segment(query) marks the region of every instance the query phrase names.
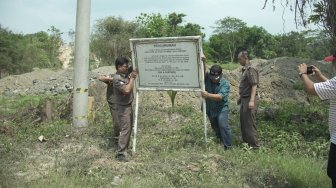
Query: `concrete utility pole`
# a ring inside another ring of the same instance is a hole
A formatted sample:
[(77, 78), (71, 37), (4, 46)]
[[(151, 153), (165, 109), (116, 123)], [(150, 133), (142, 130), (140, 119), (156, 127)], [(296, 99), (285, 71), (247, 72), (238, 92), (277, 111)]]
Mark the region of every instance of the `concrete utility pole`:
[(89, 57), (89, 46), (90, 24), (90, 18), (91, 0), (77, 0), (76, 26), (75, 45), (75, 58), (74, 71), (73, 104), (73, 125), (76, 127), (84, 127), (88, 126), (87, 115), (88, 117), (88, 79)]

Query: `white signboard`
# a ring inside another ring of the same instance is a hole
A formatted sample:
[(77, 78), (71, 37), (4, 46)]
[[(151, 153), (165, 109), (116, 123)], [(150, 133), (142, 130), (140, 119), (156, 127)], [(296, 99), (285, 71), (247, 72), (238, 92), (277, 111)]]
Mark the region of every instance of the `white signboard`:
[(200, 78), (202, 78), (201, 71), (200, 55), (201, 49), (201, 41), (199, 36), (192, 37), (176, 37), (154, 38), (130, 39), (132, 54), (133, 65), (138, 71), (137, 88), (140, 90), (174, 90), (178, 91), (182, 90), (189, 91), (200, 91), (201, 87)]
[[(132, 57), (133, 67), (138, 70), (136, 96), (135, 113), (133, 135), (133, 152), (135, 152), (137, 127), (137, 122), (139, 103), (139, 90), (162, 90), (185, 91), (204, 91), (204, 78), (203, 63), (201, 63), (201, 36), (190, 36), (188, 37), (176, 37), (152, 38), (130, 39), (130, 44), (132, 52)], [(207, 139), (206, 110), (205, 100), (203, 99), (202, 106), (203, 104), (203, 117), (205, 140)]]

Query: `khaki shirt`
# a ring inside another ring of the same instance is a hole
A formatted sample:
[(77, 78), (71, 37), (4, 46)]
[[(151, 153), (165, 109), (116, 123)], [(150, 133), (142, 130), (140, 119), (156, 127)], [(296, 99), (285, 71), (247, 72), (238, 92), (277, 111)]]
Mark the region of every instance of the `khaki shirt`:
[[(113, 82), (114, 81), (110, 82), (107, 84), (106, 97), (107, 100), (109, 105), (115, 104), (116, 102), (116, 96), (114, 95)], [(109, 75), (113, 78), (114, 74)]]
[(259, 83), (259, 77), (258, 70), (250, 64), (249, 64), (242, 69), (242, 75), (240, 81), (239, 89), (239, 93), (241, 97), (249, 97), (251, 94), (252, 86), (254, 85), (258, 85)]
[(132, 103), (133, 99), (133, 92), (131, 92), (128, 94), (126, 94), (126, 95), (121, 92), (121, 88), (129, 83), (130, 80), (129, 79), (125, 74), (122, 74), (117, 72), (113, 77), (113, 91), (115, 96), (116, 104), (123, 105), (128, 105)]

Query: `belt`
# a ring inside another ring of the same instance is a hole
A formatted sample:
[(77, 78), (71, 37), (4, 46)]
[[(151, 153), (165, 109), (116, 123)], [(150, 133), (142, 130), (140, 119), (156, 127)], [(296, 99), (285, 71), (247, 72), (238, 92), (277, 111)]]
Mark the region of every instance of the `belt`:
[[(249, 98), (250, 96), (251, 95), (247, 96), (243, 96), (240, 98)], [(258, 96), (257, 93), (256, 96)]]

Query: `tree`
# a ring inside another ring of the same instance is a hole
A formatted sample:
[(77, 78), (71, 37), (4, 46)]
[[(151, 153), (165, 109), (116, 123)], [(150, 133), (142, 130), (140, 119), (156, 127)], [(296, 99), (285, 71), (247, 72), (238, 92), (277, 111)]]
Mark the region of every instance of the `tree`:
[(5, 71), (9, 73), (15, 73), (17, 69), (19, 62), (18, 64), (18, 59), (20, 59), (20, 54), (18, 51), (18, 42), (22, 36), (14, 34), (6, 28), (2, 28), (0, 24), (0, 66), (3, 72), (4, 71)]
[[(334, 51), (336, 48), (336, 0), (278, 0), (295, 12), (295, 17), (294, 19), (297, 25), (301, 25), (305, 27), (309, 23), (321, 24), (329, 34), (331, 38), (331, 42)], [(269, 0), (264, 0), (264, 8), (265, 8)], [(275, 8), (274, 3), (275, 5), (275, 0), (272, 0), (273, 6)], [(312, 6), (313, 10), (310, 10)]]
[(60, 65), (58, 60), (59, 52), (60, 47), (63, 45), (62, 34), (63, 34), (60, 30), (53, 26), (51, 26), (50, 29), (47, 30), (49, 34), (49, 54), (49, 59), (51, 60), (52, 66), (54, 66), (55, 67)]
[(179, 34), (182, 36), (201, 36), (203, 40), (205, 38), (205, 34), (203, 32), (202, 34), (202, 29), (204, 29), (204, 28), (197, 24), (189, 23), (188, 22), (185, 26), (180, 28)]
[(302, 54), (304, 54), (306, 43), (305, 36), (301, 33), (292, 31), (292, 32), (289, 33), (276, 36), (278, 43), (276, 50), (276, 53), (281, 56), (296, 57), (303, 57)]
[(136, 17), (136, 21), (139, 25), (140, 27), (138, 31), (138, 35), (144, 37), (148, 38), (155, 37), (161, 37), (168, 36), (168, 28), (167, 26), (168, 24), (166, 19), (162, 17), (160, 13), (155, 14), (153, 13), (151, 14), (141, 13), (140, 16)]
[(331, 47), (329, 43), (330, 37), (326, 35), (326, 31), (311, 30), (300, 32), (292, 32), (275, 36), (275, 39), (277, 43), (275, 50), (278, 56), (282, 56), (299, 57), (303, 58), (316, 59), (316, 60), (321, 59), (321, 54), (328, 54)]
[(228, 47), (228, 45), (227, 41), (229, 40), (229, 36), (228, 35), (220, 34), (213, 34), (209, 39), (209, 47), (207, 50), (207, 51), (210, 56), (208, 59), (212, 59), (216, 62), (220, 62), (229, 61), (232, 59), (231, 52)]
[(45, 68), (56, 68), (61, 67), (56, 63), (57, 61), (59, 48), (62, 43), (60, 30), (56, 29), (55, 27), (51, 26), (50, 35), (46, 32), (42, 31), (36, 33), (23, 35), (21, 34), (16, 34), (9, 30), (1, 27), (0, 24), (0, 67), (6, 71), (11, 74), (19, 74), (31, 71), (34, 67)]
[(106, 17), (108, 18), (101, 19), (97, 21), (93, 28), (93, 32), (91, 36), (90, 50), (93, 54), (101, 63), (106, 65), (110, 65), (114, 64), (115, 59), (119, 56), (129, 56), (129, 39), (135, 37), (137, 32), (138, 26), (135, 22), (127, 21), (124, 20), (120, 17)]
[[(241, 29), (246, 27), (246, 23), (241, 20), (237, 18), (230, 17), (226, 17), (217, 21), (216, 20), (216, 24), (214, 32), (217, 36), (211, 40), (218, 42), (220, 37), (222, 42), (223, 43), (217, 43), (217, 47), (213, 46), (215, 51), (216, 50), (218, 53), (222, 53), (222, 51), (217, 51), (219, 50), (223, 50), (227, 49), (230, 57), (230, 61), (233, 62), (235, 58), (236, 52), (240, 44), (242, 44), (242, 36), (240, 36), (239, 32)], [(215, 49), (218, 48), (220, 49)]]
[(248, 50), (250, 55), (254, 57), (262, 58), (266, 58), (267, 59), (275, 57), (276, 55), (274, 48), (275, 41), (273, 36), (267, 32), (264, 28), (255, 26), (251, 27), (244, 27), (239, 30), (239, 36), (244, 40), (243, 45), (239, 47), (240, 49), (238, 50)]
[(183, 17), (187, 16), (186, 15), (182, 13), (180, 14), (178, 14), (174, 12), (168, 15), (168, 21), (167, 21), (169, 26), (171, 27), (171, 32), (172, 30), (171, 34), (174, 35), (178, 34), (177, 33), (177, 29), (178, 25), (179, 24), (183, 22)]
[(306, 57), (311, 59), (320, 60), (321, 58), (321, 54), (326, 54), (330, 53), (330, 49), (332, 49), (332, 45), (330, 42), (330, 36), (326, 31), (314, 30), (310, 30), (303, 32), (304, 35), (307, 42), (306, 49)]
[(202, 32), (203, 27), (197, 24), (189, 23), (185, 25), (180, 25), (183, 21), (183, 19), (186, 15), (182, 13), (179, 14), (174, 12), (167, 15), (168, 16), (163, 16), (159, 13), (155, 14), (154, 13), (150, 14), (142, 13), (136, 19), (140, 27), (138, 30), (137, 35), (148, 38), (155, 37), (166, 37), (187, 36), (200, 36), (204, 37), (205, 36)]

